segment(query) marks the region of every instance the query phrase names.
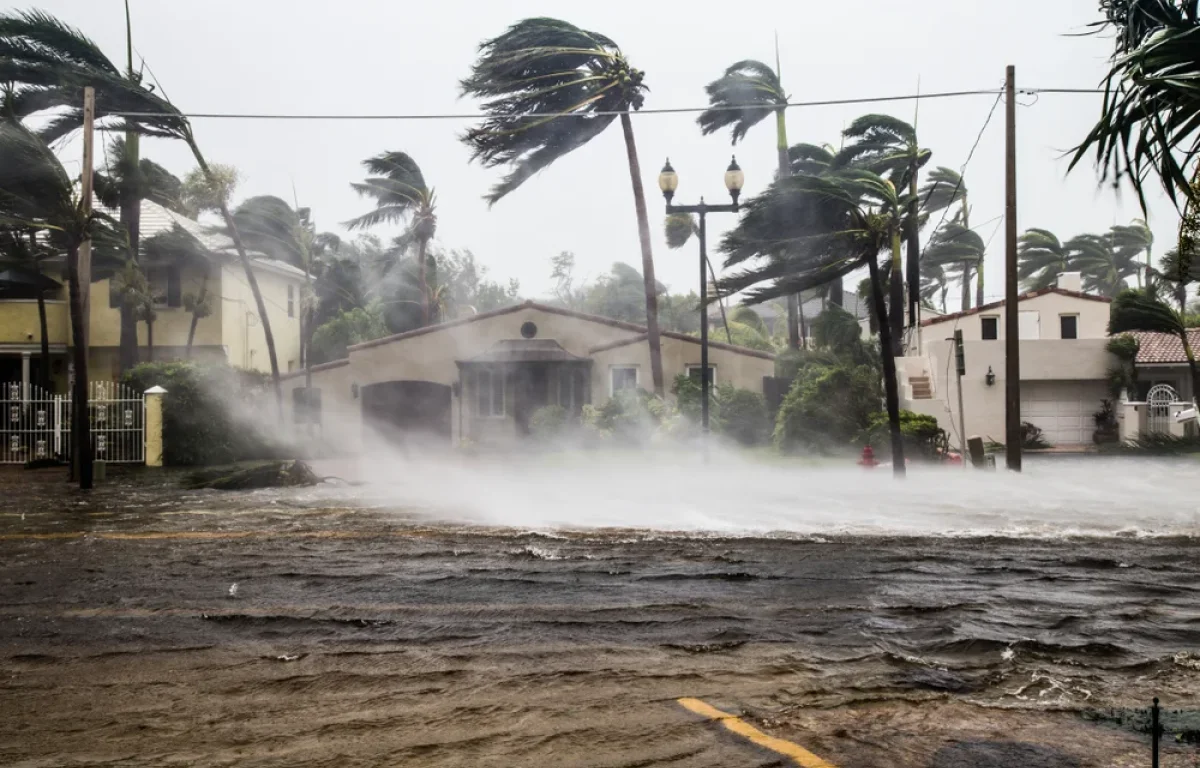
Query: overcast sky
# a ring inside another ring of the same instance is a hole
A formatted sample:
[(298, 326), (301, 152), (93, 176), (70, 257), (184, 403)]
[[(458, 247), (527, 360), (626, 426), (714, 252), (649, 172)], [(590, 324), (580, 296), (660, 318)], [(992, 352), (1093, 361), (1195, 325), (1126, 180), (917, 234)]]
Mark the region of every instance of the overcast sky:
[[(1013, 0), (1002, 4), (952, 0), (829, 2), (657, 2), (618, 0), (595, 4), (511, 0), (505, 3), (447, 0), (420, 6), (388, 0), (216, 0), (192, 1), (132, 0), (134, 46), (167, 94), (185, 112), (440, 114), (474, 112), (478, 105), (458, 98), (458, 81), (468, 72), (478, 43), (523, 17), (551, 14), (613, 38), (648, 78), (648, 109), (704, 106), (703, 86), (736, 60), (751, 58), (773, 61), (773, 33), (779, 34), (784, 82), (794, 101), (910, 94), (933, 92), (1000, 87), (1007, 63), (1016, 65), (1018, 87), (1095, 87), (1106, 70), (1109, 40), (1079, 35), (1099, 16), (1097, 0)], [(470, 248), (500, 279), (518, 278), (525, 297), (548, 293), (551, 256), (573, 250), (581, 274), (596, 276), (618, 260), (641, 266), (622, 135), (616, 122), (600, 137), (555, 164), (489, 210), (481, 196), (500, 174), (468, 163), (468, 151), (457, 139), (469, 121), (281, 121), (196, 119), (196, 134), (209, 160), (237, 166), (243, 177), (239, 195), (274, 194), (312, 208), (319, 228), (341, 232), (340, 223), (370, 208), (348, 185), (363, 176), (360, 160), (388, 149), (411, 153), (439, 195), (439, 241), (446, 248)], [(1068, 175), (1063, 153), (1085, 136), (1100, 109), (1099, 95), (1045, 95), (1018, 110), (1019, 228), (1047, 227), (1064, 239), (1141, 216), (1134, 195), (1099, 186), (1090, 166)], [(635, 116), (634, 125), (650, 209), (657, 276), (675, 291), (696, 288), (695, 250), (669, 251), (662, 240), (662, 201), (655, 178), (667, 155), (681, 176), (678, 202), (725, 201), (722, 175), (732, 149), (745, 170), (749, 195), (769, 184), (775, 163), (773, 127), (764, 121), (734, 150), (726, 134), (702, 138), (691, 114)], [(989, 244), (985, 293), (996, 298), (1003, 286), (1004, 122), (1001, 104), (965, 174), (972, 202), (972, 221)], [(993, 96), (921, 101), (918, 126), (921, 143), (933, 150), (932, 164), (961, 167), (994, 101)], [(114, 60), (123, 61), (125, 29), (122, 0), (44, 0), (36, 5), (85, 30)], [(861, 113), (884, 112), (912, 121), (914, 101), (788, 110), (789, 140), (838, 144), (841, 129)], [(144, 143), (144, 154), (183, 176), (193, 165), (185, 146), (158, 140)], [(1160, 194), (1150, 212), (1159, 254), (1171, 246), (1178, 216)], [(711, 217), (709, 231), (719, 235), (734, 221), (730, 215)]]

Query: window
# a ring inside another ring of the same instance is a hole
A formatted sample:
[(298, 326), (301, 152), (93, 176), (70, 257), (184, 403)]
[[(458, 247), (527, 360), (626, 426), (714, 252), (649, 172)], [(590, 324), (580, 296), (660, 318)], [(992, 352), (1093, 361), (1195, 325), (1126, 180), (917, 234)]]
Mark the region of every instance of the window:
[(505, 378), (501, 372), (484, 369), (477, 371), (474, 378), (475, 394), (475, 416), (483, 418), (495, 418), (505, 416)]
[(294, 301), (294, 286), (288, 284), (287, 289), (287, 313), (289, 318), (295, 318), (294, 310), (295, 312)]
[(1060, 339), (1078, 339), (1078, 315), (1060, 315)]
[[(697, 383), (701, 383), (702, 366), (698, 365), (689, 365), (687, 368), (688, 377)], [(708, 369), (710, 387), (716, 387), (716, 366), (710, 365)]]
[(982, 340), (998, 340), (999, 316), (983, 316), (981, 319), (981, 336)]
[(578, 413), (585, 403), (586, 381), (586, 373), (581, 370), (561, 369), (558, 373), (558, 394), (557, 404), (565, 409), (570, 413)]
[(166, 303), (168, 307), (177, 308), (182, 306), (182, 298), (181, 271), (179, 265), (170, 265), (166, 271)]
[(638, 368), (635, 366), (622, 366), (610, 368), (610, 384), (611, 394), (615, 395), (618, 391), (636, 389), (638, 384)]

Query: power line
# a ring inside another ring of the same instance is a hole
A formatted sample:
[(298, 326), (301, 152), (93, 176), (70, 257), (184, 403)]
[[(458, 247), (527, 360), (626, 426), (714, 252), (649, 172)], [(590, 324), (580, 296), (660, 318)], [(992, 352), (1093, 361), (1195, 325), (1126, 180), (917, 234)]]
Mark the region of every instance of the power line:
[[(491, 117), (485, 113), (401, 114), (288, 114), (196, 112), (178, 115), (190, 119), (320, 120), (405, 120), (422, 121), (445, 120), (477, 120)], [(1003, 95), (1002, 89), (971, 90), (805, 101), (787, 102), (786, 107), (816, 107), (917, 100), (925, 100), (987, 95)], [(735, 110), (742, 109), (736, 106), (698, 106), (694, 107), (644, 109), (631, 113), (637, 115), (675, 114)], [(523, 116), (533, 118), (610, 117), (623, 115), (623, 110), (567, 113), (531, 113)], [(1017, 91), (1019, 95), (1058, 94), (1101, 94), (1103, 89), (1039, 88), (1028, 88)], [(133, 118), (163, 117), (162, 113), (146, 112), (112, 112), (110, 116)]]

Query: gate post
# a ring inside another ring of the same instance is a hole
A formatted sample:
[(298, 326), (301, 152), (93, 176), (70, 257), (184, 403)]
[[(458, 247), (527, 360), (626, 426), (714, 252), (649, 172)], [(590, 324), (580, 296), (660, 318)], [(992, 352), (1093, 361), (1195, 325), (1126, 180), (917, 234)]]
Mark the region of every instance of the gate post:
[(145, 465), (149, 467), (162, 467), (164, 446), (163, 439), (163, 397), (167, 391), (159, 386), (154, 386), (144, 392), (145, 397), (144, 402), (145, 413), (144, 430), (145, 452)]

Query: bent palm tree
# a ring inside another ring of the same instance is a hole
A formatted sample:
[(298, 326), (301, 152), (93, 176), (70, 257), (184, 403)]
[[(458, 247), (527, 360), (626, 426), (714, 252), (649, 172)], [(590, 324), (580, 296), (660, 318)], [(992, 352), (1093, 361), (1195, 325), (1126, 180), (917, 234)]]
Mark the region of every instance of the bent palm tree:
[(921, 215), (917, 193), (919, 171), (930, 159), (931, 151), (920, 147), (914, 126), (890, 115), (870, 114), (856, 119), (842, 134), (851, 141), (837, 154), (835, 166), (864, 168), (890, 180), (897, 189), (906, 189), (909, 203), (902, 226), (907, 244), (907, 265), (902, 273), (899, 257), (892, 265), (891, 290), (895, 310), (892, 315), (894, 355), (902, 354), (902, 336), (904, 325), (904, 282), (909, 284), (907, 303), (910, 327), (917, 322), (917, 307), (919, 303), (919, 275)]
[(1112, 238), (1108, 235), (1083, 234), (1075, 237), (1064, 243), (1064, 247), (1070, 254), (1070, 268), (1081, 273), (1085, 290), (1104, 296), (1114, 297), (1127, 288), (1124, 278), (1136, 276), (1140, 271), (1140, 252), (1130, 252), (1120, 253), (1114, 249)]
[(946, 223), (935, 232), (924, 254), (924, 259), (932, 264), (956, 274), (961, 284), (961, 310), (971, 309), (971, 275), (978, 273), (981, 269), (986, 247), (980, 235), (956, 221)]
[(725, 236), (721, 248), (727, 254), (726, 267), (752, 264), (720, 282), (721, 293), (726, 296), (745, 291), (745, 303), (754, 304), (824, 285), (867, 265), (874, 318), (878, 319), (886, 397), (896, 476), (904, 476), (903, 445), (900, 431), (898, 386), (887, 307), (877, 258), (880, 253), (890, 251), (893, 262), (899, 259), (901, 223), (911, 197), (898, 194), (892, 183), (871, 172), (852, 169), (818, 175), (799, 175), (778, 179), (765, 193), (747, 202), (745, 212), (737, 227)]
[(1051, 231), (1030, 227), (1018, 238), (1018, 277), (1022, 282), (1024, 290), (1037, 290), (1055, 285), (1059, 275), (1069, 270), (1070, 252)]
[[(16, 84), (6, 96), (4, 110), (22, 119), (51, 109), (55, 112), (39, 134), (47, 141), (58, 139), (79, 128), (83, 124), (82, 89), (88, 86), (95, 88), (95, 116), (98, 123), (119, 116), (115, 129), (126, 133), (128, 148), (136, 145), (130, 136), (152, 136), (185, 141), (202, 172), (214, 187), (221, 183), (200, 150), (190, 123), (171, 102), (142, 85), (140, 77), (124, 76), (85, 35), (48, 14), (34, 11), (0, 15), (0, 81)], [(279, 417), (283, 416), (283, 397), (277, 356), (266, 305), (249, 257), (225, 200), (220, 200), (219, 209), (231, 235), (253, 295), (265, 337)], [(126, 226), (128, 243), (135, 246), (133, 230)]]
[(434, 190), (428, 186), (421, 170), (415, 161), (404, 152), (385, 152), (362, 162), (370, 175), (363, 183), (351, 183), (352, 188), (362, 196), (374, 198), (376, 205), (375, 210), (344, 223), (350, 229), (365, 229), (384, 223), (407, 222), (407, 229), (397, 242), (397, 246), (402, 252), (410, 242), (417, 245), (418, 283), (422, 325), (430, 324), (430, 296), (426, 266), (429, 243), (436, 233), (437, 222)]
[[(929, 214), (945, 210), (958, 203), (959, 208), (950, 221), (959, 223), (966, 229), (970, 229), (970, 208), (968, 198), (968, 190), (960, 173), (952, 169), (944, 167), (937, 167), (928, 174), (926, 182), (918, 191), (921, 209)], [(983, 253), (976, 268), (976, 283), (975, 306), (982, 306), (984, 302), (984, 274)]]
[(1145, 257), (1144, 268), (1139, 268), (1136, 275), (1139, 287), (1144, 286), (1143, 273), (1148, 276), (1152, 267), (1152, 250), (1154, 239), (1153, 235), (1146, 222), (1141, 219), (1136, 219), (1129, 225), (1115, 225), (1111, 227), (1109, 237), (1112, 247), (1123, 261), (1136, 261), (1144, 253)]
[(470, 75), (461, 82), (462, 93), (483, 99), (488, 118), (461, 138), (472, 149), (472, 158), (487, 167), (510, 166), (512, 170), (485, 197), (493, 205), (539, 171), (599, 135), (620, 115), (634, 200), (641, 251), (648, 336), (654, 391), (661, 396), (664, 392), (655, 276), (645, 197), (630, 114), (641, 108), (647, 88), (642, 71), (632, 67), (617, 44), (607, 37), (553, 18), (532, 18), (518, 22), (498, 37), (484, 42)]
[(1110, 335), (1131, 331), (1149, 331), (1177, 336), (1181, 341), (1188, 364), (1192, 382), (1193, 402), (1200, 398), (1200, 367), (1197, 363), (1194, 351), (1191, 346), (1187, 327), (1182, 314), (1177, 312), (1147, 291), (1126, 290), (1118, 294), (1111, 304), (1108, 331)]

